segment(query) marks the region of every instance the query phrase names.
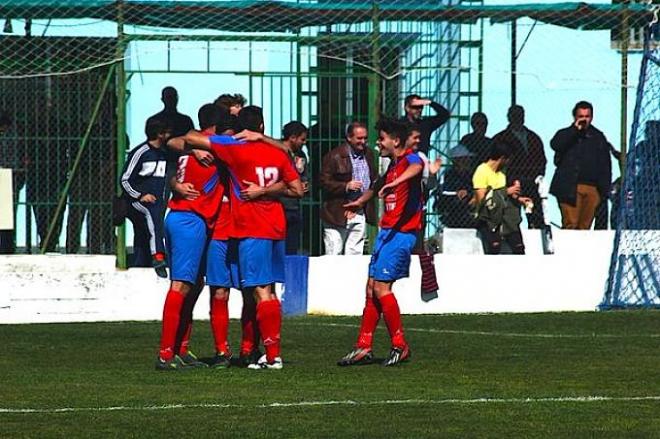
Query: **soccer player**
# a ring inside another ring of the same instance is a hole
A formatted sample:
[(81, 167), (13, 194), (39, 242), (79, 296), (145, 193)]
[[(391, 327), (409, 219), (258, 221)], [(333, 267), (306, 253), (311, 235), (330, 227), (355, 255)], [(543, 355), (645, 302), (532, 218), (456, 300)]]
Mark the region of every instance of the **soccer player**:
[(128, 216), (134, 226), (134, 266), (153, 266), (160, 277), (167, 277), (163, 228), (163, 215), (166, 204), (164, 197), (167, 169), (167, 154), (165, 148), (170, 132), (164, 122), (156, 118), (151, 118), (147, 121), (145, 129), (147, 140), (135, 148), (129, 153), (121, 180), (121, 184), (124, 194), (131, 200)]
[[(398, 303), (392, 291), (392, 286), (396, 280), (408, 277), (411, 254), (416, 242), (416, 235), (421, 227), (423, 202), (422, 198), (421, 175), (424, 165), (422, 160), (413, 150), (406, 147), (407, 127), (403, 122), (383, 118), (377, 125), (379, 133), (377, 144), (381, 156), (390, 158), (391, 162), (385, 174), (375, 186), (381, 187), (378, 193), (379, 197), (384, 198), (384, 213), (380, 223), (381, 229), (377, 236), (370, 264), (366, 292), (366, 299), (358, 339), (354, 349), (337, 362), (341, 366), (349, 366), (373, 363), (372, 345), (374, 332), (382, 313), (386, 323), (392, 344), (388, 358), (383, 361), (383, 366), (394, 366), (410, 357), (410, 349), (405, 339)], [(344, 206), (348, 208), (359, 208), (367, 202), (370, 194)]]
[[(188, 366), (205, 367), (206, 363), (201, 362), (188, 349), (192, 319), (192, 309), (203, 287), (201, 278), (204, 274), (202, 267), (210, 232), (216, 223), (220, 204), (224, 194), (227, 178), (223, 174), (223, 168), (217, 164), (212, 156), (196, 153), (194, 157), (190, 155), (181, 155), (178, 161), (173, 196), (169, 203), (170, 211), (165, 220), (165, 232), (170, 262), (170, 274), (171, 284), (164, 305), (161, 338), (159, 356), (156, 362), (156, 370), (175, 370)], [(213, 104), (206, 104), (200, 108), (198, 114), (200, 127), (205, 135), (213, 135), (220, 120), (221, 110)], [(176, 346), (177, 334), (183, 327), (183, 337), (180, 346)], [(213, 307), (211, 313), (212, 327), (214, 322)]]
[[(229, 168), (232, 187), (232, 236), (238, 239), (238, 264), (241, 288), (253, 288), (256, 301), (256, 319), (266, 353), (252, 368), (269, 369), (282, 369), (280, 350), (281, 306), (272, 288), (272, 283), (284, 281), (284, 242), (286, 230), (284, 211), (280, 202), (272, 199), (244, 199), (239, 192), (264, 192), (275, 183), (283, 181), (287, 187), (283, 191), (285, 195), (299, 198), (303, 196), (302, 184), (286, 153), (264, 142), (248, 142), (240, 145), (232, 138), (224, 136), (206, 136), (192, 132), (183, 137), (185, 143), (194, 147), (209, 150)], [(249, 106), (242, 109), (238, 116), (240, 126), (247, 130), (263, 132), (263, 116), (260, 107)]]

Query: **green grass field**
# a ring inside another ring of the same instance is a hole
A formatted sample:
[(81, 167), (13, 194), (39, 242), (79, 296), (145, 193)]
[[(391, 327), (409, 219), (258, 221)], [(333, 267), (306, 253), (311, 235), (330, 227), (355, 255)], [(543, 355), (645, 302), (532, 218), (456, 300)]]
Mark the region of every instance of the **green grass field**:
[[(381, 437), (660, 437), (660, 311), (630, 312), (455, 316), (405, 316), (404, 322), (413, 352), (412, 360), (395, 369), (374, 365), (341, 369), (334, 364), (351, 346), (357, 333), (358, 317), (310, 317), (285, 319), (283, 327), (284, 371), (255, 371), (243, 369), (156, 372), (153, 368), (160, 328), (158, 322), (26, 325), (0, 325), (0, 340), (4, 340), (0, 363), (0, 437), (184, 437)], [(197, 323), (192, 346), (199, 355), (211, 355), (212, 345), (208, 322)], [(376, 342), (376, 356), (383, 357), (389, 349), (382, 322)], [(238, 340), (238, 322), (231, 321), (231, 340)]]

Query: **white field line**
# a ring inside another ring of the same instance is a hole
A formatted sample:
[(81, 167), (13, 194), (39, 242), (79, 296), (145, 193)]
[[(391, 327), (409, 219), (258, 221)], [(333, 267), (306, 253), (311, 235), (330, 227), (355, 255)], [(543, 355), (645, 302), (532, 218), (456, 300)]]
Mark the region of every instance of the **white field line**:
[[(547, 338), (551, 339), (560, 338), (636, 338), (660, 338), (660, 334), (603, 334), (599, 333), (583, 334), (564, 334), (558, 333), (554, 334), (544, 333), (526, 333), (487, 331), (459, 330), (444, 329), (424, 328), (412, 328), (404, 327), (405, 332), (412, 332), (442, 334), (467, 335), (494, 336), (505, 337), (534, 338)], [(292, 325), (293, 326), (319, 326), (336, 327), (359, 328), (359, 325), (355, 324), (331, 323), (309, 323), (285, 322), (284, 326)]]
[(189, 404), (177, 404), (133, 406), (83, 407), (41, 408), (0, 408), (0, 414), (56, 414), (61, 413), (139, 411), (157, 411), (187, 409), (239, 409), (254, 408), (258, 409), (327, 406), (365, 406), (410, 405), (426, 405), (430, 404), (441, 405), (503, 404), (591, 403), (608, 402), (660, 402), (660, 395), (658, 396), (627, 396), (620, 397), (598, 396), (590, 396), (523, 398), (480, 398), (458, 399), (454, 398), (442, 399), (412, 399), (365, 401), (343, 400), (285, 402), (276, 402), (265, 404), (252, 405), (211, 403)]

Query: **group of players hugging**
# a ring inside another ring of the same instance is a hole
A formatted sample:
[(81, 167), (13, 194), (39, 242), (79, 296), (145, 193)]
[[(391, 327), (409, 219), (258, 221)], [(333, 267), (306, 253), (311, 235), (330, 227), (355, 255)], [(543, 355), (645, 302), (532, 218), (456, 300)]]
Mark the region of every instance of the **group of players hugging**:
[[(305, 192), (287, 145), (264, 135), (264, 122), (261, 107), (245, 106), (235, 115), (225, 108), (207, 103), (198, 111), (200, 131), (191, 130), (184, 136), (169, 138), (168, 127), (157, 119), (149, 119), (146, 129), (149, 140), (129, 153), (125, 174), (135, 176), (130, 184), (132, 207), (152, 219), (148, 226), (157, 272), (165, 276), (163, 255), (167, 254), (171, 284), (164, 303), (160, 349), (156, 364), (157, 370), (179, 370), (197, 367), (225, 368), (235, 363), (228, 342), (230, 288), (240, 290), (243, 296), (242, 327), (238, 365), (257, 370), (283, 369), (280, 349), (281, 307), (273, 285), (284, 282), (286, 219), (281, 201), (282, 197), (301, 198)], [(409, 130), (405, 123), (383, 117), (377, 124), (377, 146), (381, 156), (391, 159), (388, 169), (359, 199), (346, 203), (346, 209), (361, 209), (374, 195), (383, 198), (384, 210), (369, 266), (365, 304), (357, 342), (352, 350), (336, 363), (342, 367), (375, 362), (372, 350), (373, 336), (382, 314), (391, 338), (391, 350), (382, 365), (394, 366), (410, 358), (410, 349), (405, 339), (399, 307), (392, 290), (394, 281), (408, 276), (411, 254), (422, 225), (422, 159), (405, 145)], [(192, 310), (205, 284), (210, 288), (210, 319), (216, 354), (211, 360), (201, 361), (188, 348), (192, 325)], [(149, 188), (156, 176), (173, 188), (169, 203)], [(175, 177), (165, 182), (166, 153), (180, 153)], [(169, 210), (160, 228), (156, 208), (164, 209), (166, 202)]]

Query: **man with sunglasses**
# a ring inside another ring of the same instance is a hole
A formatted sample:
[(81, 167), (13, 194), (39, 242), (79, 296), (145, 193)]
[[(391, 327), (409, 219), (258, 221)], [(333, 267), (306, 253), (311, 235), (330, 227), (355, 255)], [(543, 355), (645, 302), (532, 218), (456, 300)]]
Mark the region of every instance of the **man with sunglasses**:
[[(450, 116), (449, 111), (441, 105), (428, 99), (422, 99), (419, 95), (413, 94), (406, 97), (404, 101), (404, 106), (405, 114), (400, 120), (413, 125), (419, 129), (420, 135), (419, 151), (427, 155), (430, 148), (430, 140), (432, 133), (445, 123), (446, 123)], [(422, 116), (423, 108), (428, 105), (437, 113), (433, 116)]]

